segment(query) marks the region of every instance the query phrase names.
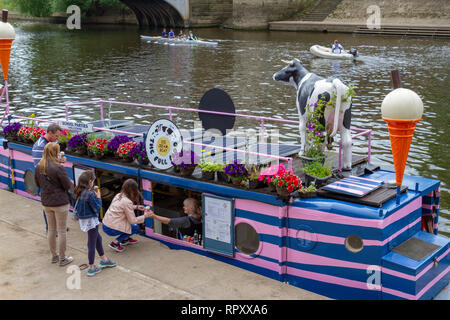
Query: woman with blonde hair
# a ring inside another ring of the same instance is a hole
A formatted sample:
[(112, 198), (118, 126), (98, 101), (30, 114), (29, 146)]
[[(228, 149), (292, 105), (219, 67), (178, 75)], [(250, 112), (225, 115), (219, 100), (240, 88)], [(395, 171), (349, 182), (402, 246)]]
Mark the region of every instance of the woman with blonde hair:
[[(72, 262), (73, 258), (65, 255), (66, 247), (67, 218), (69, 211), (70, 200), (68, 192), (72, 187), (72, 183), (63, 165), (61, 165), (58, 157), (60, 150), (59, 144), (50, 142), (44, 147), (43, 156), (35, 168), (35, 180), (37, 185), (41, 190), (41, 201), (47, 217), (48, 223), (48, 238), (50, 250), (52, 257), (51, 263), (59, 263), (60, 266), (64, 266)], [(56, 244), (56, 234), (58, 231), (58, 251)]]

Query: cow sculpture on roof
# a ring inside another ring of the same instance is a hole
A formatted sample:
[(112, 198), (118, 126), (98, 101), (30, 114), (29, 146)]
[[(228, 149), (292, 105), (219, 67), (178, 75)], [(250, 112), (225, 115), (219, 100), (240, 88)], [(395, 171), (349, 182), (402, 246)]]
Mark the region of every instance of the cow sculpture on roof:
[(320, 100), (328, 102), (334, 95), (336, 99), (336, 103), (330, 107), (328, 104), (324, 110), (324, 126), (327, 130), (327, 136), (322, 147), (324, 149), (328, 141), (339, 131), (341, 136), (343, 152), (343, 170), (351, 170), (352, 162), (352, 140), (350, 128), (351, 122), (351, 96), (347, 96), (343, 99), (349, 88), (336, 78), (331, 78), (325, 79), (307, 71), (301, 64), (297, 58), (291, 61), (282, 61), (288, 64), (288, 65), (273, 75), (273, 80), (283, 82), (294, 86), (297, 90), (296, 102), (299, 115), (299, 128), (301, 140), (301, 150), (298, 155), (302, 155), (308, 150), (308, 144), (306, 140), (307, 106), (311, 107)]

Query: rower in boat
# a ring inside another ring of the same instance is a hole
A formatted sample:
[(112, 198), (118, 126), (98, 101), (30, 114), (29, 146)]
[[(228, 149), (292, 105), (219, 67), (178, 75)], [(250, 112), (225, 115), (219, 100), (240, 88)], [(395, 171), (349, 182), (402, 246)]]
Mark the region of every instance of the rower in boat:
[(168, 36), (170, 38), (175, 38), (174, 32), (173, 29), (170, 29)]
[(161, 35), (161, 37), (166, 38), (168, 38), (168, 34), (166, 30), (166, 28), (163, 28)]
[(334, 40), (334, 42), (332, 46), (332, 53), (338, 54), (342, 54), (341, 53), (344, 49), (342, 45), (337, 41), (339, 40)]
[(198, 40), (198, 38), (193, 34), (192, 30), (189, 30), (189, 34), (187, 39), (190, 40)]

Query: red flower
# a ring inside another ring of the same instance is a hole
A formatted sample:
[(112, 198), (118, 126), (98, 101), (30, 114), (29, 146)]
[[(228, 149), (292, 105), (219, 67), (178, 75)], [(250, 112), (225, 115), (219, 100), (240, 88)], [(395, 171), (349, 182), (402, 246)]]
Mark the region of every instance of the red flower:
[(283, 182), (284, 181), (280, 180), (279, 179), (278, 184), (280, 187), (283, 186)]

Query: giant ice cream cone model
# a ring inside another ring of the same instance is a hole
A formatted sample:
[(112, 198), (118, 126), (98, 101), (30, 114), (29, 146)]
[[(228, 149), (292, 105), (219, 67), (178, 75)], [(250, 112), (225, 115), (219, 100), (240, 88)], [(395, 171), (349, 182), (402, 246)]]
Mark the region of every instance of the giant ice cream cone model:
[(386, 121), (388, 125), (396, 177), (396, 185), (400, 188), (402, 181), (407, 159), (412, 139), (417, 122), (420, 121), (423, 113), (423, 103), (419, 96), (411, 90), (402, 88), (398, 88), (388, 94), (383, 101), (381, 107), (382, 119)]
[(2, 20), (0, 23), (0, 62), (5, 82), (8, 78), (8, 74), (9, 64), (11, 49), (12, 42), (15, 38), (15, 32), (13, 27), (7, 21), (8, 10), (2, 10)]

